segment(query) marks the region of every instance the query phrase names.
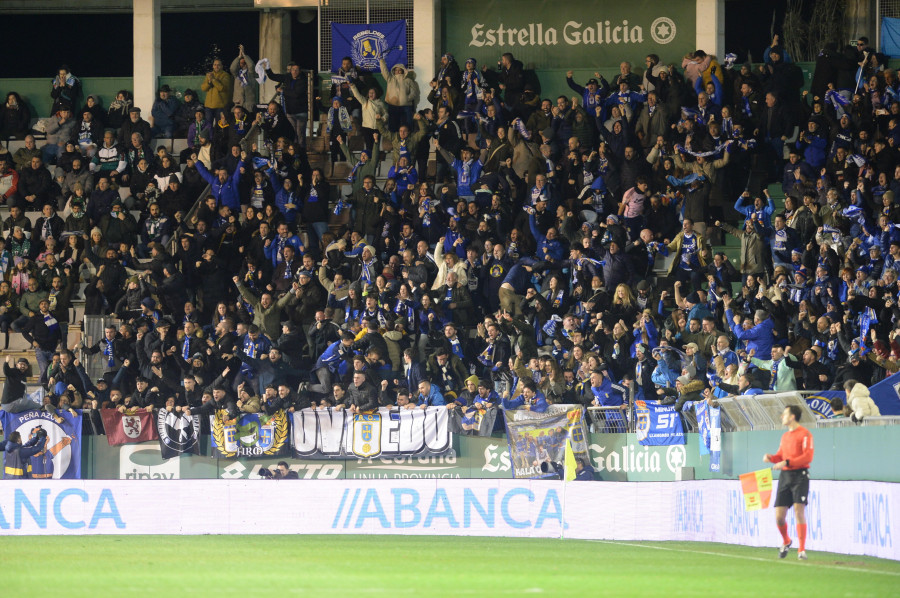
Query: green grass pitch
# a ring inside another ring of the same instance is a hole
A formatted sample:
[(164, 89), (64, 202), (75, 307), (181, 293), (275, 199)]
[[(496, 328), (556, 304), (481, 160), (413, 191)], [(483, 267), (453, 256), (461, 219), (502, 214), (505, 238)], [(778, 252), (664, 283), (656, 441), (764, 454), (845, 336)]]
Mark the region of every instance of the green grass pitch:
[(871, 558), (811, 552), (809, 562), (797, 562), (795, 549), (786, 560), (778, 560), (776, 550), (701, 543), (644, 543), (478, 537), (391, 536), (282, 536), (100, 536), (6, 537), (0, 544), (0, 559), (4, 572), (4, 595), (85, 597), (184, 596), (246, 597), (259, 595), (356, 596), (499, 596), (537, 594), (556, 596), (730, 596), (819, 598), (825, 596), (896, 596), (900, 582), (900, 563)]

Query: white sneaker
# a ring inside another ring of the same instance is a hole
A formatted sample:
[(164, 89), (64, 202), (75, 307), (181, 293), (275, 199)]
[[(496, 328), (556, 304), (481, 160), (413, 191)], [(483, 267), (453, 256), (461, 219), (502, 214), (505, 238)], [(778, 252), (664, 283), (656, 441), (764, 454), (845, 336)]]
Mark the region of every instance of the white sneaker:
[(807, 560), (808, 558), (805, 550), (802, 550), (798, 552), (798, 559), (801, 560)]
[(788, 543), (781, 546), (778, 553), (779, 558), (783, 559), (787, 556), (789, 549), (792, 544), (792, 541), (789, 541)]

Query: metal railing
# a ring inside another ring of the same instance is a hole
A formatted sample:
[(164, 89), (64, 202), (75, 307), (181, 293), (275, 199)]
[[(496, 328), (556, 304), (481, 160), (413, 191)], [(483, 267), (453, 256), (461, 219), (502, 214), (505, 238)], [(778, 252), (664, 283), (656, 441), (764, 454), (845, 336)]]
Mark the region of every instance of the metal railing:
[(633, 433), (635, 430), (635, 419), (633, 416), (633, 406), (628, 404), (620, 406), (604, 407), (598, 406), (594, 406), (586, 408), (591, 433)]

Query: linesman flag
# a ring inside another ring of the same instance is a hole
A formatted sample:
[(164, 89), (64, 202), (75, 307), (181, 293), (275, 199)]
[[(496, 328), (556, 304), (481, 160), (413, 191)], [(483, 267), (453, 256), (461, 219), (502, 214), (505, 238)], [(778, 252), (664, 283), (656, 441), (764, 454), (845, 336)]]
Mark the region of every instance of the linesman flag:
[(740, 480), (744, 497), (746, 511), (752, 511), (768, 508), (772, 491), (772, 469), (768, 468), (740, 475)]

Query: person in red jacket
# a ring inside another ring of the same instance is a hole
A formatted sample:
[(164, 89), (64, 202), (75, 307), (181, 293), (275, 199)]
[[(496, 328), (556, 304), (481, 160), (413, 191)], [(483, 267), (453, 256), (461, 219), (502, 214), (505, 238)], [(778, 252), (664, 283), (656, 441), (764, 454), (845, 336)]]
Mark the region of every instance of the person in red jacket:
[(798, 559), (807, 560), (805, 545), (807, 527), (805, 509), (809, 494), (809, 467), (812, 461), (814, 452), (813, 436), (808, 430), (799, 424), (802, 412), (797, 405), (790, 405), (782, 412), (782, 424), (788, 428), (781, 439), (778, 453), (765, 455), (763, 461), (773, 464), (773, 469), (781, 471), (775, 503), (776, 524), (782, 536), (784, 543), (779, 550), (779, 558), (785, 558), (792, 543), (788, 533), (786, 518), (787, 510), (793, 506), (796, 519), (799, 544)]

